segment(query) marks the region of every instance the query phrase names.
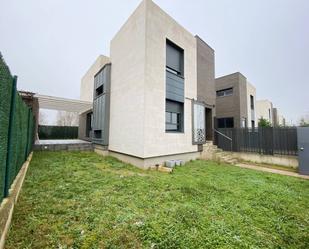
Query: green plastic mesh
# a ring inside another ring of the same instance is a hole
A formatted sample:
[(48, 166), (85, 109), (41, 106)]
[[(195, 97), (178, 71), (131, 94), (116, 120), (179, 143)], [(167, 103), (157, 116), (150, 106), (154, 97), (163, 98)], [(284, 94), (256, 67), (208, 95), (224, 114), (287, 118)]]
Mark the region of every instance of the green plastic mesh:
[[(8, 67), (0, 54), (0, 202), (5, 197), (5, 189), (10, 187), (23, 164), (32, 150), (34, 131), (34, 120), (32, 112), (19, 95), (17, 91), (13, 91), (13, 78)], [(11, 123), (10, 120), (10, 116), (11, 108), (15, 106)], [(8, 143), (9, 139), (9, 130), (11, 126), (12, 134), (10, 144)], [(15, 105), (11, 105), (12, 95), (15, 94)], [(6, 182), (8, 186), (4, 186)]]

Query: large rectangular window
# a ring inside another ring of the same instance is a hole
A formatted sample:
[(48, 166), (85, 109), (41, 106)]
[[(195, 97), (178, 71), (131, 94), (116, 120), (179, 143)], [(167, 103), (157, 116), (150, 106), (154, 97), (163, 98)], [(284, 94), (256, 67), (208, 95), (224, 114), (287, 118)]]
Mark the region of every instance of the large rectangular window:
[(166, 100), (166, 110), (165, 114), (166, 124), (166, 131), (169, 132), (182, 132), (183, 130), (183, 104), (175, 101), (172, 101)]
[(234, 128), (234, 119), (231, 117), (227, 118), (218, 118), (217, 121), (217, 127), (220, 128)]
[(175, 44), (168, 40), (167, 39), (166, 46), (166, 66), (167, 70), (179, 76), (183, 76), (184, 74), (184, 62), (183, 64), (184, 56), (184, 50)]

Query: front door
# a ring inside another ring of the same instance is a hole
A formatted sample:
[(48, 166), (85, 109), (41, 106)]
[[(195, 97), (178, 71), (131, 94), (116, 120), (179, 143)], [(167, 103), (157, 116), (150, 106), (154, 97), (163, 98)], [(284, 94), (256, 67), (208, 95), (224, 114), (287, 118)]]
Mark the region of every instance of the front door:
[(299, 168), (299, 172), (300, 174), (309, 175), (309, 127), (298, 127), (297, 130), (298, 148)]

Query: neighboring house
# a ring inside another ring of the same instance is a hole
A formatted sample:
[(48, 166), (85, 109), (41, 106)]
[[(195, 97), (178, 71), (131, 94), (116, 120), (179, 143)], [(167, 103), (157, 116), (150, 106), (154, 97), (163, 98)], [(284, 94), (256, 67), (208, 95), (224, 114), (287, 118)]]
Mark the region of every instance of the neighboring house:
[(246, 127), (249, 128), (253, 128), (257, 126), (256, 112), (256, 90), (254, 86), (248, 82), (245, 76), (238, 72), (232, 74), (217, 78), (216, 78), (215, 82), (216, 92), (216, 128), (242, 128)]
[[(257, 100), (256, 103), (256, 107), (257, 107), (256, 111), (257, 115), (257, 119), (260, 120), (261, 118), (265, 119), (270, 122), (270, 123), (273, 127), (274, 123), (273, 105), (272, 102), (268, 100)], [(275, 122), (277, 119), (278, 118), (275, 118)], [(275, 112), (277, 112), (276, 110)]]
[(93, 109), (83, 113), (80, 117), (80, 138), (92, 140), (96, 145), (96, 151), (111, 155), (125, 161), (141, 167), (157, 166), (170, 159), (178, 159), (185, 160), (196, 159), (206, 140), (212, 140), (215, 111), (214, 50), (210, 47), (199, 37), (191, 34), (150, 0), (144, 0), (134, 12), (111, 41), (110, 57), (100, 56), (84, 76), (81, 83), (81, 98), (85, 100), (93, 99)]
[(273, 108), (273, 124), (275, 127), (278, 126), (286, 126), (285, 119), (282, 115), (280, 115), (278, 108)]

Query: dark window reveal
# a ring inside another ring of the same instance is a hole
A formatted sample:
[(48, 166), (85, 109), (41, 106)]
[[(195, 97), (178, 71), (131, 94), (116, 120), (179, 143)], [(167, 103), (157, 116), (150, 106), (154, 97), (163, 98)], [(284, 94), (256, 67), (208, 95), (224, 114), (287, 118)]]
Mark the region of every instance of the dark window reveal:
[(184, 69), (183, 71), (184, 63), (184, 50), (175, 44), (168, 40), (167, 39), (166, 46), (166, 66), (167, 70), (177, 75), (182, 76), (184, 75)]
[(250, 102), (251, 110), (254, 110), (254, 98), (251, 94), (250, 96)]
[(94, 138), (100, 139), (101, 137), (102, 139), (102, 130), (94, 130)]
[(227, 89), (219, 90), (216, 92), (218, 97), (229, 96), (231, 96), (233, 93), (233, 88), (229, 88)]
[(234, 119), (232, 118), (218, 118), (217, 121), (218, 128), (234, 128)]
[(96, 97), (101, 96), (99, 95), (103, 94), (104, 90), (104, 86), (103, 88), (104, 85), (99, 86), (96, 90)]

